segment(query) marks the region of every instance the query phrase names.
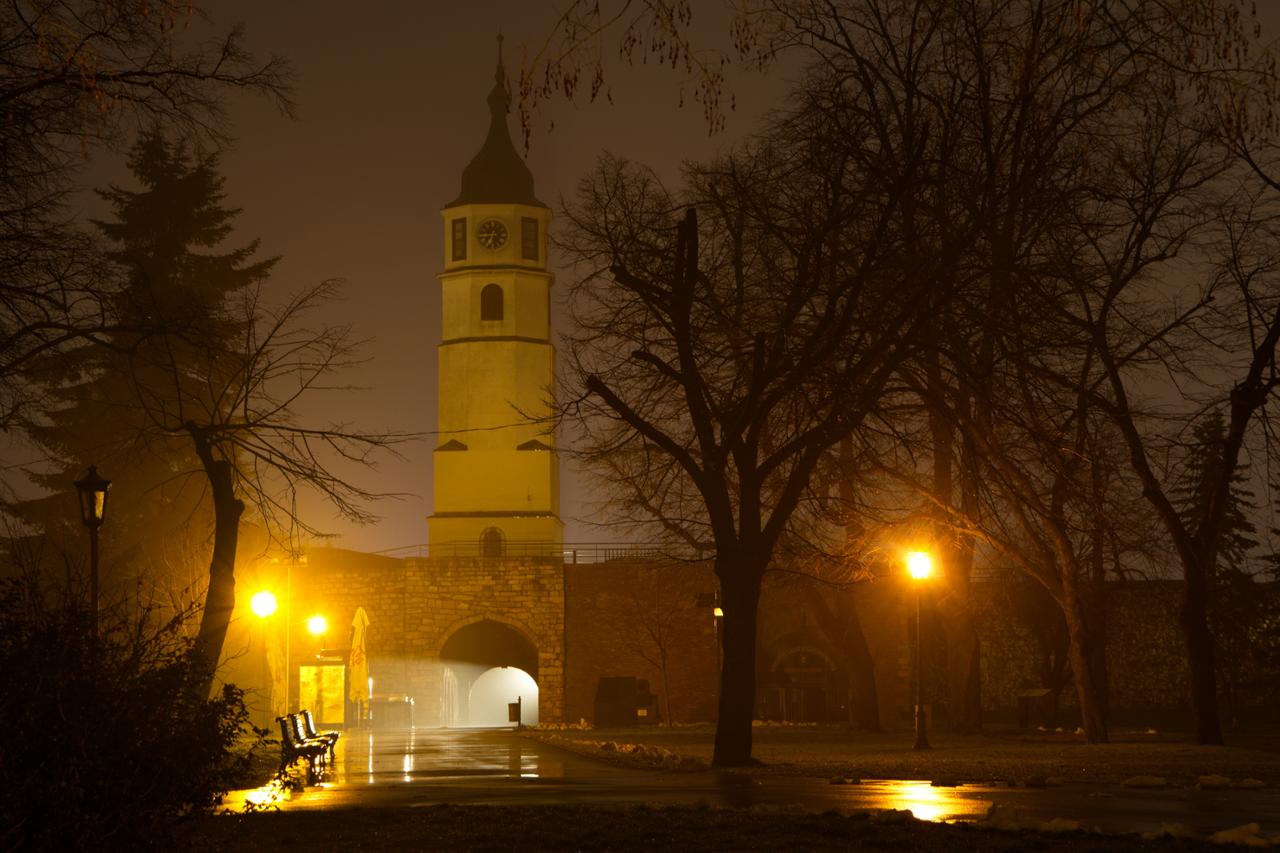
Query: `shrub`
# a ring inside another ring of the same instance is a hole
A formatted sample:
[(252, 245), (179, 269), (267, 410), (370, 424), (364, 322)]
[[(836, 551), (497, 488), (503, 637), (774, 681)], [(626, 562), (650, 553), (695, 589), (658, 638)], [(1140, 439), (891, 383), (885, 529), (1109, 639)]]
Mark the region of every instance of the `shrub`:
[[(49, 606), (32, 581), (0, 581), (0, 668), (6, 685), (0, 696), (0, 846), (75, 849), (127, 848), (161, 843), (178, 817), (207, 809), (238, 781), (265, 733), (250, 726), (242, 690), (228, 684), (212, 699), (197, 694), (203, 666), (181, 630), (190, 613), (159, 622), (148, 613), (113, 621), (95, 642), (88, 612), (78, 605)], [(248, 733), (248, 747), (236, 748)]]

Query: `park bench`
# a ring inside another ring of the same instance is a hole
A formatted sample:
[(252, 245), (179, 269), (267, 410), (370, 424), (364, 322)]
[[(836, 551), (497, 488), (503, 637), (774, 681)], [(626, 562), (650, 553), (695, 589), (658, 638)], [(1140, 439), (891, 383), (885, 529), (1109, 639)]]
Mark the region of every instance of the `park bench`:
[(307, 763), (307, 774), (308, 784), (315, 784), (318, 778), (317, 766), (325, 764), (326, 754), (329, 750), (329, 744), (322, 740), (308, 740), (301, 731), (298, 715), (290, 714), (275, 718), (281, 729), (281, 757), (278, 775), (282, 776), (288, 768), (299, 758), (304, 758)]
[[(296, 741), (302, 743), (318, 743), (324, 745), (328, 757), (333, 757), (333, 743), (336, 739), (336, 732), (333, 739), (326, 736), (314, 736), (308, 733), (304, 720), (304, 714), (309, 714), (309, 711), (304, 711), (288, 715), (294, 732)], [(327, 758), (322, 756), (323, 761), (327, 766)], [(310, 728), (314, 733), (314, 727)]]
[(330, 759), (334, 759), (334, 746), (340, 736), (340, 732), (335, 730), (317, 731), (314, 723), (314, 719), (309, 709), (304, 709), (299, 714), (303, 728), (303, 734), (309, 740), (324, 740), (328, 745)]

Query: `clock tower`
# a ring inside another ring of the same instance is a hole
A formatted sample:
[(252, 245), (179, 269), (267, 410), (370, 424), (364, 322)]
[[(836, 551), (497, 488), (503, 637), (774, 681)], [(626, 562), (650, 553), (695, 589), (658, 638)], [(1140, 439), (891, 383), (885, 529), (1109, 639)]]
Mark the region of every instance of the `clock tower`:
[(551, 424), (555, 358), (549, 327), (551, 274), (547, 269), (547, 229), (552, 211), (534, 196), (533, 177), (512, 143), (506, 122), (509, 105), (499, 39), (499, 56), (494, 85), (488, 96), (490, 123), (484, 145), (463, 171), (460, 195), (442, 209), (445, 265), (441, 273), (442, 337), (438, 352), (438, 443), (434, 452), (434, 511), (427, 521), (432, 556), (547, 554), (560, 550), (563, 525), (559, 516), (559, 473)]

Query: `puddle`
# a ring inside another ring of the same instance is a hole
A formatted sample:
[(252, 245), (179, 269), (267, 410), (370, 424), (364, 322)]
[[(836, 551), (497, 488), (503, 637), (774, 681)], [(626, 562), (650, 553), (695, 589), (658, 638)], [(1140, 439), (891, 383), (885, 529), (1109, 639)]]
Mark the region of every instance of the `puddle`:
[(874, 809), (910, 810), (916, 819), (935, 822), (974, 821), (984, 819), (994, 801), (988, 797), (991, 788), (984, 786), (933, 787), (929, 781), (911, 780), (864, 780), (858, 787), (858, 800)]

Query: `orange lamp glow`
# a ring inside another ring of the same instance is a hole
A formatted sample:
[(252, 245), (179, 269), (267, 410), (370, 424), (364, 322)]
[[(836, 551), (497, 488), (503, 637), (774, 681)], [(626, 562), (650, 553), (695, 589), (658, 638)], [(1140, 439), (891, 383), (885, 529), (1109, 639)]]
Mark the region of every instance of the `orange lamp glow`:
[(932, 560), (931, 556), (928, 552), (920, 551), (912, 551), (907, 556), (907, 567), (909, 575), (914, 579), (919, 580), (924, 580), (930, 577), (932, 570)]
[(263, 590), (253, 595), (250, 601), (250, 607), (253, 613), (262, 619), (272, 615), (277, 611), (278, 603), (275, 595), (271, 591)]

